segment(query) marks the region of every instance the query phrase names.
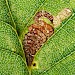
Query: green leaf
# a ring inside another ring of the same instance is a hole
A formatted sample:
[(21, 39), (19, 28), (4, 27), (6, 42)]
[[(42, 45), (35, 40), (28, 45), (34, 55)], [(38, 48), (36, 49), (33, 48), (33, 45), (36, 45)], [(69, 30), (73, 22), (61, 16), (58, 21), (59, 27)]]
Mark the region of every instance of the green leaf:
[[(75, 74), (75, 13), (73, 12), (70, 18), (69, 18), (60, 25), (62, 26), (57, 29), (59, 30), (56, 30), (53, 36), (49, 38), (49, 40), (44, 44), (40, 50), (36, 55), (34, 61), (35, 63), (36, 61), (36, 66), (37, 66), (39, 67), (35, 67), (38, 69), (33, 69), (32, 71), (32, 75), (71, 75)], [(48, 5), (49, 0), (46, 5), (42, 6), (42, 8), (46, 9), (44, 10), (49, 10), (52, 9), (52, 11), (56, 11), (52, 13), (55, 15), (60, 11), (58, 10), (61, 10), (63, 8), (67, 8), (67, 7), (72, 9), (72, 8), (69, 2), (67, 3), (66, 1), (62, 1), (54, 0), (56, 1), (52, 1), (52, 3), (50, 2)], [(50, 7), (50, 3), (51, 5), (52, 4), (54, 5)], [(47, 8), (47, 6), (49, 6), (48, 9)]]
[(12, 50), (10, 51), (17, 52), (15, 53), (22, 55), (20, 56), (24, 56), (23, 50), (21, 45), (20, 41), (16, 32), (13, 28), (14, 27), (12, 27), (8, 24), (4, 22), (1, 21), (0, 24), (0, 50), (2, 48)]
[(74, 12), (75, 12), (75, 0), (70, 0), (70, 4)]
[(18, 55), (12, 52), (11, 52), (8, 50), (1, 49), (0, 52), (0, 75), (28, 75), (28, 71), (26, 66), (21, 56)]
[[(62, 9), (67, 8), (71, 9), (72, 10), (72, 14), (71, 17), (70, 17), (64, 21), (62, 23), (59, 28), (55, 29), (55, 32), (53, 36), (49, 38), (45, 44), (43, 45), (35, 56), (34, 62), (36, 62), (36, 64), (37, 68), (31, 67), (35, 69), (32, 69), (32, 75), (75, 75), (75, 0), (4, 0), (6, 1), (1, 0), (2, 4), (1, 2), (1, 8), (2, 12), (0, 14), (1, 14), (0, 17), (1, 16), (0, 20), (4, 21), (10, 24), (16, 29), (17, 29), (17, 31), (21, 40), (23, 40), (25, 33), (27, 33), (28, 26), (29, 26), (34, 23), (33, 17), (35, 16), (36, 12), (40, 11), (41, 10), (45, 10), (52, 14), (52, 15), (56, 16)], [(9, 17), (8, 15), (9, 12)], [(4, 4), (4, 8), (3, 6)]]
[(75, 20), (74, 22), (75, 18), (75, 15), (74, 14), (63, 24), (62, 25), (57, 31), (58, 32), (55, 32), (53, 36), (45, 43), (37, 54), (36, 53), (35, 60), (33, 60), (37, 62), (38, 69), (34, 69), (32, 72), (33, 72), (32, 75), (38, 75), (36, 74), (41, 75), (48, 75), (46, 74), (51, 75), (67, 75), (65, 74), (71, 75), (75, 74)]
[[(2, 13), (3, 16), (7, 15), (9, 13), (11, 19), (11, 23), (13, 24), (10, 24), (14, 27), (15, 26), (19, 35), (20, 39), (23, 40), (25, 32), (26, 34), (27, 32), (27, 27), (33, 23), (34, 23), (33, 20), (33, 18), (36, 12), (40, 10), (45, 10), (49, 12), (50, 13), (52, 13), (52, 15), (57, 15), (57, 13), (66, 7), (67, 8), (71, 8), (71, 9), (75, 8), (74, 4), (73, 6), (72, 3), (72, 1), (70, 0), (71, 1), (68, 0), (64, 1), (66, 0), (60, 1), (62, 0), (50, 0), (52, 1), (48, 0), (35, 0), (37, 1), (33, 0), (29, 0), (31, 1), (25, 0), (20, 1), (22, 0), (6, 0), (3, 2), (4, 1), (0, 1), (4, 3), (0, 5), (6, 4), (5, 5), (7, 6), (4, 6), (8, 9), (7, 13), (5, 9), (3, 10), (2, 8), (3, 12), (6, 12), (6, 14), (4, 13)], [(7, 17), (6, 17), (6, 18), (10, 19)], [(8, 21), (7, 19), (6, 22)]]
[[(11, 24), (13, 27), (13, 25), (15, 21), (17, 31), (19, 35), (23, 34), (25, 28), (23, 27), (26, 27), (28, 23), (31, 19), (32, 17), (40, 6), (46, 1), (44, 0), (30, 0), (32, 1), (24, 0), (20, 1), (22, 0), (1, 0), (1, 11), (2, 9), (0, 17), (1, 15), (1, 18), (0, 19)], [(8, 16), (9, 13), (9, 18)], [(10, 22), (9, 20), (10, 18)]]
[(6, 5), (9, 3), (5, 1), (7, 0), (0, 0), (0, 21), (3, 21), (8, 23), (14, 27), (15, 27), (14, 23), (15, 25), (11, 12), (9, 11), (11, 10), (7, 8), (10, 7)]

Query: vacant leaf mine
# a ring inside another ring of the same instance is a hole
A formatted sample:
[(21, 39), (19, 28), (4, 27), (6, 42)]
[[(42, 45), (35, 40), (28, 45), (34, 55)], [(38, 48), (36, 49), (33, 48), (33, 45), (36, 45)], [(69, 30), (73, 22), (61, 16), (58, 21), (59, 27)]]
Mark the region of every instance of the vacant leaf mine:
[[(58, 13), (59, 14), (55, 17), (54, 17), (47, 12), (45, 11), (41, 11), (37, 12), (34, 18), (34, 21), (35, 23), (31, 25), (28, 29), (30, 30), (28, 32), (25, 36), (23, 42), (23, 47), (25, 54), (27, 65), (30, 66), (36, 67), (38, 63), (32, 60), (34, 60), (34, 57), (37, 51), (39, 50), (43, 43), (45, 43), (50, 36), (52, 36), (52, 35), (54, 32), (54, 27), (56, 27), (60, 25), (63, 20), (71, 15), (71, 10), (67, 8), (64, 9)], [(47, 23), (40, 19), (38, 19), (42, 17), (46, 17), (48, 20), (49, 18), (49, 20), (53, 25), (53, 26)]]
[(25, 54), (27, 65), (29, 66), (33, 65), (31, 66), (36, 67), (37, 66), (37, 62), (33, 62), (34, 56), (36, 53), (40, 48), (45, 41), (46, 43), (46, 41), (48, 38), (49, 37), (54, 33), (54, 28), (49, 24), (48, 24), (45, 22), (41, 20), (39, 20), (40, 17), (44, 17), (48, 18), (51, 22), (52, 24), (53, 22), (53, 16), (48, 13), (49, 12), (44, 11), (40, 11), (38, 12), (37, 12), (34, 18), (35, 23), (31, 25), (28, 29), (29, 29), (29, 31), (25, 36), (23, 42), (23, 46)]

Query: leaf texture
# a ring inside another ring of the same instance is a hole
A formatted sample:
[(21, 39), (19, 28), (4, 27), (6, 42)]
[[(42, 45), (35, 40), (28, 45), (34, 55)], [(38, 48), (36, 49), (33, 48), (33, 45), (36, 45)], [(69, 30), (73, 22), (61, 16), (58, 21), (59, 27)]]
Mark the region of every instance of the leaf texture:
[(23, 61), (22, 57), (8, 50), (1, 49), (0, 52), (0, 75), (28, 75), (28, 71), (24, 62)]
[[(75, 74), (75, 68), (72, 67), (74, 67), (75, 65), (75, 20), (74, 22), (75, 18), (74, 16), (75, 16), (75, 15), (74, 15), (70, 17), (70, 19), (69, 19), (63, 24), (62, 25), (54, 35), (44, 44), (40, 50), (36, 55), (35, 58), (35, 62), (36, 60), (38, 64), (38, 68), (37, 70), (33, 70), (33, 75), (38, 75), (36, 74), (41, 75), (47, 75), (47, 73), (50, 75), (56, 75), (54, 74), (59, 75), (67, 75), (65, 74), (71, 75)], [(68, 68), (66, 67), (70, 67), (73, 68), (73, 69)], [(71, 64), (69, 63), (72, 62)], [(69, 64), (71, 65), (66, 65)], [(62, 64), (63, 63), (65, 64)], [(69, 72), (71, 73), (68, 73)]]
[[(62, 9), (67, 8), (71, 9), (72, 13), (72, 15), (68, 18), (64, 20), (60, 26), (61, 27), (55, 28), (55, 32), (53, 36), (48, 39), (46, 43), (44, 43), (44, 44), (40, 49), (35, 56), (34, 62), (35, 60), (37, 63), (38, 68), (36, 69), (32, 69), (32, 75), (75, 75), (75, 0), (1, 0), (0, 5), (1, 3), (1, 7), (0, 20), (10, 24), (11, 25), (15, 28), (18, 34), (17, 36), (16, 34), (11, 27), (6, 24), (2, 22), (1, 21), (0, 28), (0, 33), (1, 31), (0, 38), (1, 42), (3, 38), (3, 41), (0, 46), (5, 48), (6, 49), (8, 49), (13, 50), (13, 49), (15, 46), (16, 50), (15, 48), (14, 50), (18, 51), (17, 54), (18, 52), (19, 54), (19, 49), (21, 52), (21, 48), (22, 48), (20, 44), (15, 44), (18, 43), (19, 41), (18, 36), (22, 42), (22, 39), (23, 41), (24, 36), (28, 31), (28, 26), (29, 26), (34, 23), (33, 17), (34, 17), (37, 12), (41, 10), (45, 10), (50, 13), (54, 16), (56, 16)], [(3, 37), (8, 34), (8, 36), (6, 40), (6, 38)], [(9, 39), (11, 36), (12, 40), (9, 40)], [(7, 42), (7, 40), (8, 38), (9, 42), (8, 44)], [(5, 32), (7, 33), (5, 35), (4, 32)], [(10, 44), (9, 43), (11, 43), (12, 41), (12, 45)], [(6, 32), (6, 31), (8, 31), (10, 32)], [(15, 41), (16, 43), (14, 43)], [(26, 75), (28, 75), (27, 73)], [(12, 38), (13, 37), (15, 38)], [(6, 45), (5, 43), (6, 42)]]
[(8, 49), (16, 53), (22, 55), (20, 56), (24, 56), (22, 47), (20, 41), (16, 32), (14, 28), (13, 30), (13, 27), (6, 23), (2, 21), (0, 23), (0, 49), (3, 48), (4, 49)]

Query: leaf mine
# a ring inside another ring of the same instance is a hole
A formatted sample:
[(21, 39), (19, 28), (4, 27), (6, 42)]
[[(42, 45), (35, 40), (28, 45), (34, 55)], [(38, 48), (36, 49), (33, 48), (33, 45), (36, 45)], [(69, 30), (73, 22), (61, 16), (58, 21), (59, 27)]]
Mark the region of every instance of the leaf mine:
[(30, 66), (33, 64), (33, 66), (34, 66), (38, 65), (36, 63), (32, 63), (34, 58), (34, 56), (36, 53), (40, 48), (44, 42), (47, 42), (45, 41), (49, 38), (48, 37), (52, 36), (52, 35), (54, 32), (54, 28), (49, 24), (48, 24), (42, 20), (38, 19), (43, 16), (44, 17), (48, 18), (52, 23), (53, 21), (53, 16), (48, 13), (49, 12), (44, 11), (40, 11), (38, 12), (37, 12), (34, 18), (35, 23), (31, 25), (28, 29), (29, 29), (29, 31), (25, 36), (23, 42), (23, 46), (26, 58), (27, 65)]

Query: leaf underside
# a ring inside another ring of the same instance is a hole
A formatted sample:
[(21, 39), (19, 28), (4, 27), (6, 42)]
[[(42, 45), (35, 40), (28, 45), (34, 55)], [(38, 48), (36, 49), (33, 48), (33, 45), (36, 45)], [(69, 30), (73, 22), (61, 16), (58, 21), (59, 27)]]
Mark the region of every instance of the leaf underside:
[(9, 51), (9, 50), (0, 49), (0, 75), (23, 75), (28, 74), (28, 71), (25, 64), (22, 60), (23, 60), (22, 57), (21, 57), (18, 55), (14, 53)]
[[(58, 29), (55, 29), (55, 32), (40, 49), (38, 53), (35, 55), (34, 62), (35, 60), (38, 64), (38, 68), (36, 69), (32, 69), (32, 75), (75, 75), (75, 0), (1, 0), (0, 4), (1, 6), (0, 20), (5, 22), (13, 26), (17, 32), (21, 41), (23, 40), (25, 33), (27, 33), (28, 26), (29, 26), (34, 23), (33, 18), (35, 16), (36, 12), (40, 11), (41, 10), (45, 10), (52, 14), (52, 15), (56, 16), (62, 9), (66, 8), (70, 8), (72, 10), (72, 14), (68, 19), (64, 20)], [(0, 35), (3, 35), (3, 33), (0, 33)], [(28, 75), (27, 73), (26, 75)]]
[(8, 49), (16, 53), (21, 55), (22, 57), (24, 55), (23, 52), (20, 41), (16, 32), (13, 28), (13, 27), (6, 23), (2, 21), (0, 23), (0, 49), (3, 48), (4, 49)]

